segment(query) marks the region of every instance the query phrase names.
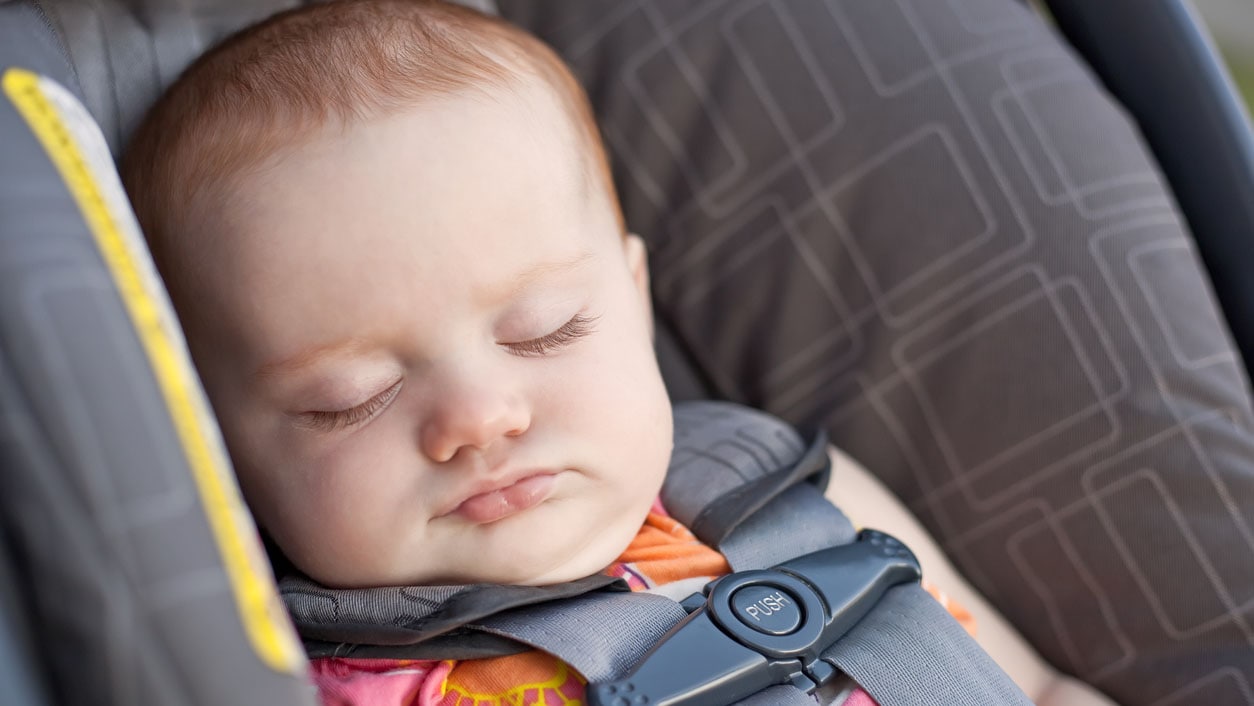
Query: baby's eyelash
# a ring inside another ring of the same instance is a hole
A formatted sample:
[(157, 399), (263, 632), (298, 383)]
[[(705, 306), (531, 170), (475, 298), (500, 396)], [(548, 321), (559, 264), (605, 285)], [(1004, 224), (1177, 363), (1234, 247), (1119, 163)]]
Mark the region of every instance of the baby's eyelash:
[(582, 314), (578, 314), (556, 330), (544, 336), (524, 341), (504, 343), (503, 345), (512, 352), (521, 356), (542, 356), (554, 350), (565, 346), (593, 332), (597, 317), (590, 317)]
[(401, 389), (402, 381), (398, 381), (387, 389), (363, 403), (352, 408), (344, 410), (326, 411), (309, 411), (299, 414), (304, 425), (317, 431), (329, 432), (357, 425), (370, 419), (392, 402)]

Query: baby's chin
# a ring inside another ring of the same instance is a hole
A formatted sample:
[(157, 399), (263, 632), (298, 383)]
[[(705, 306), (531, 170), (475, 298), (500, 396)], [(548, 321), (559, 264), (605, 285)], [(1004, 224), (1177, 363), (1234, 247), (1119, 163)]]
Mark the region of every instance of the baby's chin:
[(621, 556), (635, 535), (635, 531), (628, 533), (621, 531), (603, 531), (579, 546), (558, 548), (543, 540), (532, 541), (529, 548), (549, 546), (550, 552), (540, 556), (533, 551), (506, 552), (492, 560), (485, 561), (484, 565), (463, 567), (455, 573), (434, 573), (416, 583), (422, 585), (488, 583), (527, 586), (543, 586), (575, 581), (602, 572)]
[(483, 561), (478, 565), (466, 565), (465, 555), (454, 561), (441, 562), (437, 568), (398, 567), (394, 568), (338, 567), (335, 572), (305, 571), (314, 581), (331, 588), (351, 589), (394, 586), (466, 585), (483, 583), (528, 586), (546, 586), (574, 581), (602, 572), (620, 556), (630, 542), (632, 536), (617, 542), (599, 536), (591, 545), (575, 553), (551, 553), (542, 557), (535, 556), (534, 552), (515, 552), (503, 557), (485, 553), (477, 554)]
[(510, 580), (499, 580), (491, 582), (527, 586), (545, 586), (575, 581), (602, 572), (614, 562), (626, 548), (626, 543), (616, 551), (608, 551), (595, 554), (585, 554), (543, 573), (529, 572), (520, 572)]
[[(411, 567), (409, 573), (401, 569), (395, 574), (404, 576), (403, 585), (458, 585), (484, 583), (530, 586), (544, 586), (574, 581), (602, 572), (619, 557), (635, 537), (641, 522), (635, 521), (600, 527), (594, 533), (571, 528), (563, 532), (521, 532), (505, 533), (475, 547), (449, 546), (450, 554), (436, 559), (426, 567)], [(554, 541), (556, 536), (565, 541)]]

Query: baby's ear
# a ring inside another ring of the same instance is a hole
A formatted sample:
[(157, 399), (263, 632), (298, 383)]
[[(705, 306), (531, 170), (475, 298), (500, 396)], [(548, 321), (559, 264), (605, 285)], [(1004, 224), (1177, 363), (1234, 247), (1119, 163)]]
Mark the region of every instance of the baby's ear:
[(639, 292), (645, 299), (647, 304), (649, 297), (649, 279), (647, 251), (643, 239), (637, 235), (629, 233), (624, 236), (623, 244), (626, 260), (634, 281)]
[(647, 251), (643, 239), (637, 235), (629, 233), (623, 238), (623, 244), (626, 261), (642, 304), (650, 321), (652, 321), (652, 312), (649, 280)]

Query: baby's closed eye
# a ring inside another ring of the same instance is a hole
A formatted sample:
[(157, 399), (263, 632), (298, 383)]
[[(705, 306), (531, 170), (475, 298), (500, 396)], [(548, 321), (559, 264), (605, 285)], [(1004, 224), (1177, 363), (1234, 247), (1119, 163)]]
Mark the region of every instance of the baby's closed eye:
[(580, 312), (555, 330), (543, 336), (521, 341), (500, 343), (514, 354), (526, 357), (542, 356), (560, 349), (593, 332), (598, 317), (590, 316)]
[(312, 410), (301, 412), (296, 415), (299, 423), (307, 428), (317, 431), (328, 432), (361, 424), (375, 417), (387, 407), (399, 393), (404, 380), (398, 380), (386, 389), (361, 403), (346, 409), (336, 410)]

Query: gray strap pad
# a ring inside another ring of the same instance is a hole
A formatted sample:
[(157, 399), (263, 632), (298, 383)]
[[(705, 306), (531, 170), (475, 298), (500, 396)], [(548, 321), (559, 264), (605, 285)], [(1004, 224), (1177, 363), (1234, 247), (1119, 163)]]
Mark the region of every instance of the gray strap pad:
[[(488, 584), (366, 588), (362, 589), (330, 589), (298, 576), (285, 577), (280, 583), (280, 591), (299, 632), (307, 641), (388, 646), (430, 643), (424, 651), (434, 658), (448, 659), (451, 651), (462, 654), (459, 643), (466, 633), (457, 630), (466, 624), (511, 609), (573, 597), (600, 589), (622, 592), (628, 589), (620, 579), (602, 575), (594, 575), (577, 581), (546, 586), (528, 586)], [(519, 651), (515, 647), (502, 647), (504, 653)], [(344, 648), (339, 647), (334, 654), (345, 655)], [(416, 653), (410, 650), (406, 655), (414, 659)]]
[(784, 490), (803, 480), (822, 490), (826, 486), (830, 471), (830, 462), (826, 453), (826, 438), (819, 432), (808, 444), (794, 428), (776, 417), (732, 403), (703, 401), (683, 403), (675, 406), (675, 439), (671, 462), (662, 491), (662, 500), (669, 513), (687, 526), (704, 542), (717, 547), (740, 524)]

